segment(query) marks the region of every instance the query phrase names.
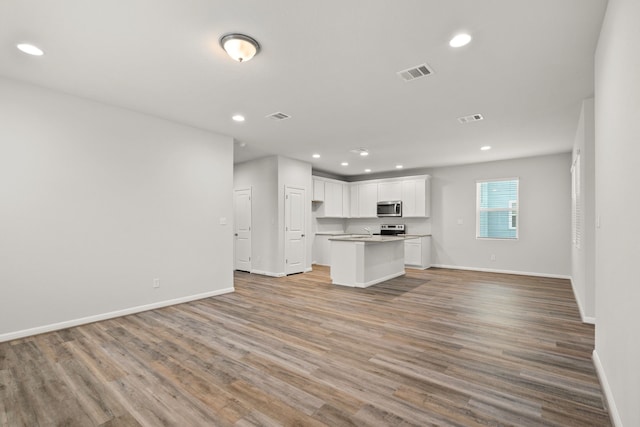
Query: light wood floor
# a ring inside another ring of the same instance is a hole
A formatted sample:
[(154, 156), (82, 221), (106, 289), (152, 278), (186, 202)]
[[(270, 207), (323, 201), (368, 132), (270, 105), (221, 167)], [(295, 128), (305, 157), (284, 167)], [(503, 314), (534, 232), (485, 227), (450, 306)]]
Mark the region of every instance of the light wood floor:
[(294, 426), (426, 426), (431, 425), (610, 426), (591, 356), (594, 343), (593, 327), (581, 323), (570, 285), (566, 280), (435, 269), (425, 271), (409, 270), (407, 275), (364, 290), (331, 286), (326, 267), (313, 267), (315, 272), (278, 279), (236, 272), (235, 293), (0, 344), (0, 426), (134, 426), (217, 426)]

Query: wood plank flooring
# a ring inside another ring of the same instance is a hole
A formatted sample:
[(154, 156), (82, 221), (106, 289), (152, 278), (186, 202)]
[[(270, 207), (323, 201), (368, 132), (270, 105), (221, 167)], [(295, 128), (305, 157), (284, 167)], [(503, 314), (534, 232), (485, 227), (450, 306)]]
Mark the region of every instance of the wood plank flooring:
[(593, 326), (582, 324), (569, 282), (565, 280), (439, 269), (407, 270), (407, 275), (363, 290), (331, 286), (327, 268), (314, 266), (314, 272), (282, 278), (235, 273), (235, 293), (0, 344), (0, 426), (391, 426), (610, 426), (609, 418), (591, 358), (594, 342)]

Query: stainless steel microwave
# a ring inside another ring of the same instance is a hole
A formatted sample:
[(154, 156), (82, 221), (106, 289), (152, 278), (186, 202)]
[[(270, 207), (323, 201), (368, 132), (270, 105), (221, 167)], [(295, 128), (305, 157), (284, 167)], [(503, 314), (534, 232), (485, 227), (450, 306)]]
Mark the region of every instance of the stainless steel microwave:
[(377, 203), (377, 217), (402, 217), (402, 201), (382, 201)]

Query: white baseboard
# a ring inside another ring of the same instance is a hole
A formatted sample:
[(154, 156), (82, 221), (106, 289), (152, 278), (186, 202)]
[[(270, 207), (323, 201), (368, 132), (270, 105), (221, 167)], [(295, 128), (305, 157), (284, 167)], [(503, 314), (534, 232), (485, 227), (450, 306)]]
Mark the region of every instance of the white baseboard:
[(8, 341), (68, 328), (81, 325), (123, 316), (174, 305), (229, 293), (234, 291), (234, 287), (230, 287), (214, 291), (163, 301), (95, 315), (61, 322), (4, 334), (0, 334), (0, 342)]
[(376, 279), (372, 280), (368, 282), (352, 284), (337, 282), (332, 279), (332, 284), (343, 286), (362, 288), (366, 288), (373, 285), (401, 276), (405, 274), (405, 272), (398, 272)]
[(611, 421), (614, 427), (623, 427), (623, 425), (613, 397), (612, 391), (609, 384), (603, 367), (600, 359), (596, 350), (594, 349), (592, 357), (593, 362), (605, 396)]
[(432, 267), (441, 268), (462, 270), (475, 271), (506, 274), (523, 275), (530, 276), (551, 278), (566, 279), (570, 279), (571, 277), (567, 275), (561, 275), (546, 273), (529, 272), (508, 270), (494, 269), (475, 267), (468, 267), (452, 265), (432, 264)]
[(581, 318), (583, 323), (592, 324), (596, 325), (595, 324), (595, 317), (585, 316), (582, 305), (581, 306), (580, 300), (577, 295), (576, 289), (574, 285), (573, 279), (571, 276), (570, 280), (574, 297), (578, 306)]
[(259, 270), (251, 270), (250, 273), (255, 274), (263, 275), (273, 277), (282, 277), (286, 276), (286, 274), (281, 272), (282, 273), (277, 273)]

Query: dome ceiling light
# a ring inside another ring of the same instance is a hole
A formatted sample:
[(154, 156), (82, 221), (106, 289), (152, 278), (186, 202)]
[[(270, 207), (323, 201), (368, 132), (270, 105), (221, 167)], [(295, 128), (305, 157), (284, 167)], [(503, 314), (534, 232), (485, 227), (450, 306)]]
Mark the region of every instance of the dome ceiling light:
[(256, 40), (249, 36), (237, 33), (230, 33), (232, 34), (227, 34), (221, 37), (220, 42), (221, 46), (232, 59), (239, 62), (246, 62), (253, 58), (260, 50), (260, 45)]

